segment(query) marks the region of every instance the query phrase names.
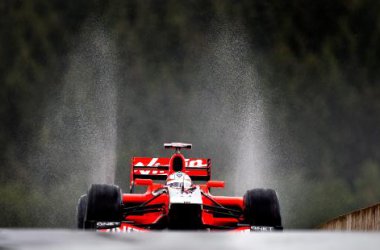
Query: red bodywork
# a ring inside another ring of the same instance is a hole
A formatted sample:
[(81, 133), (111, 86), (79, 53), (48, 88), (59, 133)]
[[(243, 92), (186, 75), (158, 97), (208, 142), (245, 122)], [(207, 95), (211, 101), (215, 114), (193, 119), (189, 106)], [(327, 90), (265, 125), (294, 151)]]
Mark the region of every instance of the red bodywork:
[[(177, 152), (170, 158), (160, 158), (134, 157), (132, 160), (130, 180), (131, 193), (126, 193), (122, 194), (123, 211), (126, 213), (123, 216), (124, 220), (115, 227), (100, 230), (102, 231), (119, 231), (123, 232), (136, 231), (144, 231), (167, 228), (166, 222), (169, 215), (169, 194), (161, 191), (165, 189), (165, 181), (170, 174), (175, 172), (173, 162), (175, 158), (181, 158), (184, 164), (182, 171), (191, 177), (192, 181), (203, 181), (203, 184), (196, 184), (202, 192), (201, 219), (201, 225), (199, 229), (210, 230), (225, 230), (246, 231), (250, 231), (250, 226), (244, 223), (244, 202), (242, 197), (214, 196), (210, 193), (210, 188), (224, 187), (224, 181), (210, 181), (211, 175), (211, 160), (203, 158), (195, 158), (185, 159), (181, 153)], [(146, 192), (141, 194), (133, 193), (136, 186), (147, 186)]]

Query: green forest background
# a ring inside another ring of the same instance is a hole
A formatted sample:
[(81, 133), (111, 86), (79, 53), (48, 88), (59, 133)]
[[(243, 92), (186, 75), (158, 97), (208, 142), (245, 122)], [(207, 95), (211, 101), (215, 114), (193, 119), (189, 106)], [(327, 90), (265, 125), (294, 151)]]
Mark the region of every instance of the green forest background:
[(186, 1), (164, 0), (93, 1), (87, 0), (65, 1), (29, 1), (3, 0), (0, 4), (0, 227), (73, 227), (75, 223), (75, 210), (77, 199), (94, 182), (115, 182), (128, 192), (129, 165), (131, 156), (168, 155), (162, 148), (162, 143), (172, 141), (193, 142), (194, 148), (188, 155), (213, 158), (213, 177), (228, 181), (224, 194), (243, 195), (245, 190), (262, 185), (275, 188), (279, 194), (284, 223), (286, 228), (312, 228), (333, 217), (380, 201), (380, 1), (371, 0), (298, 0)]

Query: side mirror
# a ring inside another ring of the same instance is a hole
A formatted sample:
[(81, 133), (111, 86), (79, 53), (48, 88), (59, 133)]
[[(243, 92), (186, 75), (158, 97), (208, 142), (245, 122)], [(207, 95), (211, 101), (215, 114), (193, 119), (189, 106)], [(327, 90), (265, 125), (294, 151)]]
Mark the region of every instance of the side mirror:
[(137, 178), (134, 180), (134, 184), (138, 186), (149, 186), (153, 184), (153, 180), (151, 179), (141, 179)]
[(207, 187), (210, 188), (224, 188), (225, 184), (225, 182), (223, 181), (208, 181), (207, 183)]

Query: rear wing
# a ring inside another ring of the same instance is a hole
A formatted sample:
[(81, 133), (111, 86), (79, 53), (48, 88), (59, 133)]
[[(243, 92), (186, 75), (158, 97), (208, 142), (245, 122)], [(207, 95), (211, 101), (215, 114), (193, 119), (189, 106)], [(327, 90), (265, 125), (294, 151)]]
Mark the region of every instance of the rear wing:
[[(170, 158), (161, 158), (139, 157), (133, 157), (132, 162), (130, 181), (131, 181), (131, 186), (136, 178), (145, 179), (162, 180), (166, 180), (169, 172), (169, 166)], [(185, 168), (183, 172), (190, 176), (192, 180), (208, 181), (211, 177), (211, 160), (204, 158), (190, 158), (185, 160)]]

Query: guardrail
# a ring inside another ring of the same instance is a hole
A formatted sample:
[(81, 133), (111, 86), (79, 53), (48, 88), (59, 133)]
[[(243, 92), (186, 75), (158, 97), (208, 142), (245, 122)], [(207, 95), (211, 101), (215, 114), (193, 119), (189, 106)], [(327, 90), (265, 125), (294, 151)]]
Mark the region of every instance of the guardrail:
[(375, 205), (355, 211), (351, 213), (344, 215), (338, 217), (319, 226), (320, 229), (331, 230), (364, 231), (373, 231), (380, 230), (380, 203)]

